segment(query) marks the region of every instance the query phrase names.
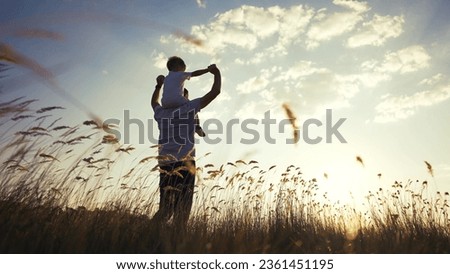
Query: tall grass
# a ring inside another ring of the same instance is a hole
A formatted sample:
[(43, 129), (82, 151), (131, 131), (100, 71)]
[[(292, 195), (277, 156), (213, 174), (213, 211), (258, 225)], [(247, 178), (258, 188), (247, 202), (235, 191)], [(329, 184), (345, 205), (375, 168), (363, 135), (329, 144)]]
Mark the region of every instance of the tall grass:
[(316, 181), (304, 179), (298, 166), (261, 168), (256, 160), (248, 162), (240, 160), (216, 166), (209, 164), (197, 167), (197, 179), (194, 206), (187, 229), (183, 229), (169, 222), (162, 230), (149, 220), (158, 208), (158, 170), (156, 149), (135, 162), (134, 147), (120, 145), (114, 136), (106, 135), (97, 121), (85, 121), (77, 125), (65, 125), (63, 119), (54, 119), (54, 112), (63, 112), (59, 106), (34, 109), (35, 100), (18, 99), (0, 103), (1, 132), (0, 139), (0, 252), (5, 253), (445, 253), (450, 252), (449, 204), (449, 193), (429, 193), (427, 183), (418, 181), (396, 182), (388, 189), (380, 189), (367, 194), (367, 208), (362, 210), (330, 201), (320, 189)]

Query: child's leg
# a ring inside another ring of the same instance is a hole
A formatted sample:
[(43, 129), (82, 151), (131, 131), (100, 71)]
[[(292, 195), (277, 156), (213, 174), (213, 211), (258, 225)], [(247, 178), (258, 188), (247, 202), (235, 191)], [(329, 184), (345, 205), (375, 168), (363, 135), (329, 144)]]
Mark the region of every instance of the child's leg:
[(196, 114), (194, 119), (194, 123), (196, 127), (200, 126), (200, 120), (199, 122), (198, 114)]
[(200, 122), (197, 114), (196, 114), (194, 119), (195, 129), (196, 133), (200, 136), (202, 137), (206, 136), (206, 135), (201, 126), (200, 127)]
[(186, 98), (182, 96), (170, 96), (172, 97), (166, 96), (168, 97), (162, 97), (161, 102), (161, 106), (164, 108), (176, 108), (181, 106), (190, 101)]

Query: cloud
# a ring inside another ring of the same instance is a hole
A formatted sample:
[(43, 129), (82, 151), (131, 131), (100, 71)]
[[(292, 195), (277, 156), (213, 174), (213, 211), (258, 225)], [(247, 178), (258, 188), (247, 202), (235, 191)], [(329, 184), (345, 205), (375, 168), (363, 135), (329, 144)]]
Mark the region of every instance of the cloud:
[(424, 47), (419, 45), (414, 45), (394, 52), (390, 52), (385, 55), (382, 62), (375, 60), (366, 61), (362, 65), (363, 70), (376, 72), (383, 73), (400, 73), (402, 74), (417, 71), (428, 67), (431, 58)]
[[(310, 61), (301, 60), (291, 67), (284, 70), (280, 68), (277, 71), (277, 75), (274, 75), (273, 82), (284, 85), (287, 89), (291, 89), (294, 93), (280, 93), (286, 95), (281, 97), (279, 92), (277, 95), (285, 101), (296, 92), (301, 98), (303, 107), (307, 106), (313, 106), (307, 110), (314, 113), (314, 108), (323, 106), (334, 107), (346, 107), (350, 105), (350, 100), (360, 91), (363, 86), (370, 87), (376, 86), (380, 81), (385, 80), (385, 76), (377, 73), (348, 74), (335, 72), (328, 68), (318, 66), (314, 62)], [(267, 94), (266, 97), (270, 98)]]
[(326, 14), (325, 10), (321, 10), (314, 18), (306, 35), (307, 36), (306, 45), (308, 49), (313, 49), (319, 46), (321, 42), (330, 40), (333, 38), (349, 32), (353, 30), (357, 24), (363, 20), (362, 14), (366, 12), (370, 9), (366, 2), (349, 1), (341, 0), (336, 0), (332, 2), (336, 5), (344, 7), (351, 10), (346, 12), (338, 12), (331, 14)]
[(259, 37), (264, 38), (276, 33), (279, 27), (279, 22), (278, 18), (280, 10), (276, 8), (267, 9), (253, 6), (244, 5), (239, 8), (231, 10), (224, 13), (217, 17), (217, 20), (210, 25), (216, 27), (220, 27), (226, 26), (238, 29), (244, 29), (253, 34)]
[(237, 64), (242, 65), (254, 65), (259, 64), (266, 60), (268, 56), (267, 52), (258, 52), (253, 54), (252, 55), (252, 56), (246, 60), (244, 60), (241, 58), (237, 58), (233, 61)]
[(196, 2), (198, 6), (198, 7), (202, 8), (206, 8), (206, 4), (205, 0), (196, 0)]
[(311, 75), (315, 73), (327, 71), (323, 68), (319, 68), (315, 67), (312, 61), (309, 61), (301, 60), (288, 69), (279, 76), (274, 79), (274, 81), (278, 82), (279, 81), (298, 80), (301, 78)]
[(285, 54), (286, 49), (289, 45), (302, 39), (301, 35), (306, 32), (306, 30), (316, 12), (311, 8), (304, 6), (300, 5), (298, 6), (294, 6), (288, 9), (272, 8), (272, 10), (278, 10), (277, 14), (280, 21), (278, 32), (278, 42), (268, 51), (278, 52), (282, 54)]
[[(284, 53), (287, 46), (298, 39), (300, 34), (304, 33), (306, 28), (314, 14), (314, 9), (303, 5), (293, 6), (289, 8), (283, 8), (276, 6), (265, 8), (246, 5), (216, 15), (213, 20), (209, 24), (196, 25), (192, 27), (190, 35), (204, 42), (204, 47), (191, 47), (183, 43), (179, 44), (187, 51), (192, 53), (201, 52), (212, 56), (222, 53), (230, 47), (235, 47), (251, 51), (260, 45), (261, 42), (271, 37), (277, 36), (277, 41), (270, 50), (271, 53), (277, 52)], [(163, 36), (160, 43), (167, 43), (171, 40), (175, 40), (181, 42), (181, 40), (173, 36)], [(263, 54), (269, 54), (266, 50)]]
[(434, 85), (438, 83), (442, 80), (443, 80), (443, 74), (441, 73), (439, 73), (429, 78), (427, 78), (418, 83), (421, 85)]
[(311, 61), (301, 60), (292, 66), (287, 68), (278, 66), (271, 68), (269, 73), (252, 78), (240, 85), (238, 89), (249, 89), (258, 87), (258, 94), (261, 98), (259, 102), (267, 106), (273, 107), (281, 104), (287, 101), (294, 109), (299, 109), (302, 114), (314, 114), (326, 107), (329, 108), (338, 108), (350, 106), (350, 101), (361, 89), (363, 82), (358, 74), (338, 74), (327, 68), (318, 66)]
[(193, 53), (200, 52), (213, 56), (222, 52), (230, 46), (234, 46), (240, 48), (248, 50), (252, 50), (256, 48), (258, 40), (257, 35), (246, 30), (233, 27), (227, 27), (226, 25), (214, 24), (215, 25), (207, 26), (201, 25), (192, 27), (192, 35), (205, 42), (203, 47), (191, 47), (183, 43), (179, 43), (186, 49), (187, 49)]
[(411, 95), (387, 96), (384, 97), (382, 102), (377, 105), (375, 109), (376, 111), (376, 116), (374, 121), (380, 123), (394, 122), (403, 119), (405, 119), (413, 115), (419, 108), (432, 106), (447, 100), (450, 98), (450, 84), (445, 85), (437, 85), (432, 89), (421, 91)]
[(245, 94), (256, 93), (260, 98), (258, 101), (261, 105), (273, 107), (288, 101), (293, 107), (301, 109), (304, 114), (308, 113), (313, 114), (320, 108), (325, 106), (330, 107), (345, 107), (349, 106), (349, 100), (355, 96), (360, 91), (361, 83), (356, 75), (343, 75), (337, 74), (330, 70), (325, 68), (315, 66), (312, 62), (306, 61), (300, 61), (294, 66), (286, 69), (281, 67), (276, 66), (266, 70), (262, 70), (259, 76), (253, 77), (242, 83), (237, 86), (238, 94)]
[(353, 74), (337, 73), (328, 68), (319, 66), (314, 62), (306, 60), (300, 60), (289, 67), (275, 66), (270, 69), (264, 69), (260, 71), (259, 75), (251, 78), (237, 85), (238, 94), (246, 94), (255, 93), (259, 98), (257, 99), (262, 105), (272, 107), (288, 102), (296, 109), (300, 109), (302, 114), (314, 114), (320, 111), (324, 108), (337, 108), (348, 107), (352, 98), (353, 98), (360, 92), (363, 87), (374, 87), (381, 81), (386, 80), (386, 75), (374, 72), (358, 74)]
[(276, 15), (272, 12), (266, 9), (257, 7), (244, 5), (239, 8), (230, 10), (221, 14), (217, 14), (212, 22), (206, 25), (197, 25), (192, 27), (191, 35), (205, 42), (204, 48), (195, 48), (193, 50), (205, 53), (210, 55), (214, 55), (223, 51), (230, 46), (234, 46), (240, 48), (248, 50), (252, 50), (257, 47), (259, 39), (262, 39), (271, 35), (277, 31), (279, 24)]
[[(370, 8), (367, 2), (342, 0), (334, 0), (332, 9), (317, 9), (306, 5), (259, 7), (246, 5), (217, 14), (206, 24), (194, 25), (191, 29), (190, 35), (203, 41), (203, 47), (194, 47), (185, 43), (177, 43), (177, 36), (163, 36), (161, 42), (176, 45), (176, 50), (194, 54), (201, 53), (205, 54), (204, 58), (221, 58), (221, 65), (230, 65), (229, 75), (241, 72), (243, 65), (248, 66), (247, 78), (229, 87), (243, 98), (240, 102), (242, 106), (249, 102), (259, 103), (245, 105), (253, 110), (263, 111), (263, 108), (272, 108), (287, 101), (295, 108), (299, 108), (303, 114), (313, 114), (325, 107), (346, 107), (350, 105), (353, 98), (362, 90), (375, 88), (382, 82), (390, 81), (411, 73), (426, 69), (430, 66), (431, 58), (425, 46), (413, 45), (386, 52), (385, 46), (388, 40), (397, 38), (404, 32), (405, 18), (401, 15), (386, 15), (369, 12)], [(432, 85), (443, 76), (422, 80), (423, 91), (403, 97), (387, 96), (382, 99), (376, 110), (377, 121), (407, 117), (413, 114), (417, 108), (447, 99), (446, 89)], [(345, 47), (333, 48), (324, 54), (319, 50), (313, 51), (323, 43), (331, 40), (341, 42)], [(367, 59), (366, 54), (351, 49), (364, 46), (375, 46), (380, 48), (370, 52), (371, 59)], [(401, 104), (399, 111), (395, 110), (395, 103)], [(158, 59), (166, 59), (162, 54)]]
[(249, 94), (254, 92), (261, 91), (268, 86), (270, 82), (269, 80), (270, 74), (271, 74), (269, 70), (265, 69), (262, 69), (259, 75), (251, 78), (242, 83), (238, 84), (236, 88), (239, 94)]
[(375, 14), (372, 20), (368, 22), (365, 22), (361, 28), (357, 30), (356, 34), (351, 37), (347, 40), (347, 47), (354, 48), (368, 45), (379, 46), (383, 45), (387, 39), (397, 37), (403, 32), (403, 28), (404, 20), (403, 16), (383, 16)]
[[(286, 8), (281, 7), (277, 5), (265, 8), (247, 5), (216, 14), (212, 21), (207, 24), (195, 25), (191, 28), (190, 36), (203, 41), (203, 47), (193, 47), (182, 42), (179, 38), (172, 36), (165, 36), (161, 37), (161, 43), (167, 43), (171, 40), (177, 40), (184, 50), (191, 53), (202, 53), (213, 56), (223, 53), (230, 48), (235, 48), (253, 51), (264, 44), (264, 49), (258, 52), (261, 58), (253, 62), (244, 62), (248, 64), (257, 64), (264, 58), (288, 55), (288, 47), (294, 44), (300, 44), (311, 50), (318, 47), (321, 43), (351, 32), (355, 29), (360, 22), (364, 21), (365, 15), (370, 9), (367, 2), (358, 1), (334, 0), (333, 4), (345, 10), (328, 14), (326, 9), (317, 10), (306, 5), (297, 5)], [(403, 16), (387, 16), (375, 15), (371, 21), (363, 23), (362, 27), (346, 42), (349, 47), (354, 47), (366, 45), (381, 45), (389, 38), (396, 37), (402, 32)], [(264, 42), (269, 42), (269, 38), (271, 45), (265, 46)]]
[(344, 7), (350, 9), (354, 10), (355, 12), (362, 13), (366, 12), (371, 9), (370, 8), (367, 2), (362, 1), (358, 1), (340, 0), (333, 0), (333, 4)]
[(377, 86), (380, 82), (390, 80), (392, 77), (389, 75), (384, 73), (376, 72), (366, 72), (358, 74), (357, 73), (357, 77), (360, 83), (365, 86), (369, 88), (373, 88)]
[(151, 55), (153, 55), (153, 63), (156, 68), (161, 69), (165, 69), (168, 58), (165, 54), (161, 52), (157, 54), (155, 52)]
[(350, 31), (354, 28), (356, 24), (362, 20), (362, 18), (359, 14), (351, 13), (335, 13), (335, 14), (325, 17), (325, 19), (315, 23), (307, 32), (307, 38), (306, 44), (308, 49), (313, 49), (319, 46), (321, 42), (330, 40), (335, 37), (341, 35)]

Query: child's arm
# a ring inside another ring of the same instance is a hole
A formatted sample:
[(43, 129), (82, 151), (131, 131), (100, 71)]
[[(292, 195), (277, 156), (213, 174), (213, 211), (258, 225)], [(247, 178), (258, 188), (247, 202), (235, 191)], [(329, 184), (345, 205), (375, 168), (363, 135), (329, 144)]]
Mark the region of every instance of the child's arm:
[(200, 76), (209, 72), (210, 71), (206, 68), (207, 69), (202, 69), (191, 72), (191, 77), (193, 77)]
[(155, 108), (155, 107), (160, 105), (158, 101), (159, 101), (160, 94), (160, 90), (164, 82), (165, 77), (163, 75), (159, 75), (156, 80), (157, 82), (157, 86), (156, 84), (155, 89), (152, 96), (151, 101), (151, 105), (154, 110)]
[(204, 108), (210, 103), (220, 94), (221, 90), (221, 75), (220, 70), (215, 66), (217, 65), (210, 65), (208, 68), (209, 72), (211, 72), (214, 76), (214, 82), (210, 91), (202, 97), (201, 96), (200, 108), (202, 109)]

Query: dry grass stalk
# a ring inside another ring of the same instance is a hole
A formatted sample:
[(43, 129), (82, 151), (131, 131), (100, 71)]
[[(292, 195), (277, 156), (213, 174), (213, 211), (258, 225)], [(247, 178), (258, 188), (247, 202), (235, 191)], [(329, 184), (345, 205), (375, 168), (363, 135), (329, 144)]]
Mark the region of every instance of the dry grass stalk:
[(365, 167), (364, 162), (361, 156), (356, 156), (356, 161), (364, 167), (364, 165)]
[(426, 165), (427, 169), (427, 170), (430, 174), (433, 178), (434, 176), (434, 171), (432, 166), (429, 162), (425, 161), (424, 161)]
[(293, 129), (294, 144), (295, 143), (297, 144), (300, 138), (300, 134), (298, 125), (297, 124), (297, 119), (294, 113), (290, 107), (287, 103), (284, 103), (282, 106), (285, 111), (288, 118), (290, 122)]

